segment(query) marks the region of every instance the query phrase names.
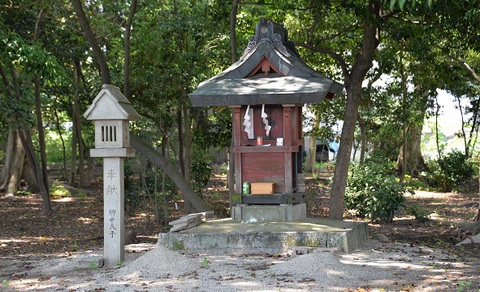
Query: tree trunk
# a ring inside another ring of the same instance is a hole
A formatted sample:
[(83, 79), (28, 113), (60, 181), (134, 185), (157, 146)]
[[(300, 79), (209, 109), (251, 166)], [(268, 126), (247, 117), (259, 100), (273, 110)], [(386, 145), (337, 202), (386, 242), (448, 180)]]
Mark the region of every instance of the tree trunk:
[(61, 140), (62, 148), (63, 165), (63, 169), (64, 177), (67, 178), (68, 176), (67, 171), (67, 167), (66, 148), (65, 141), (63, 137), (60, 120), (58, 114), (56, 103), (56, 99), (54, 99), (54, 106), (53, 110), (54, 110), (55, 123), (55, 127), (59, 136), (60, 140)]
[(306, 158), (306, 171), (312, 173), (312, 175), (315, 171), (316, 157), (316, 145), (317, 147), (316, 139), (316, 135), (315, 137), (312, 133), (310, 136), (309, 146), (308, 144), (309, 149), (308, 154)]
[[(404, 143), (406, 145), (402, 145), (402, 151), (399, 152), (399, 156), (397, 160), (396, 168), (398, 172), (402, 173), (403, 171), (408, 174), (412, 176), (417, 176), (426, 169), (426, 164), (424, 160), (423, 156), (421, 152), (421, 146), (422, 126), (411, 126), (409, 129), (408, 134)], [(403, 153), (407, 154), (404, 157)]]
[(233, 64), (237, 61), (237, 56), (236, 35), (236, 24), (238, 8), (239, 4), (239, 0), (233, 0), (232, 3), (232, 10), (230, 20), (230, 33), (231, 53), (231, 58)]
[(22, 142), (22, 144), (38, 185), (40, 194), (42, 198), (42, 208), (45, 216), (50, 216), (53, 214), (53, 210), (51, 207), (48, 186), (43, 183), (45, 179), (41, 170), (40, 164), (36, 155), (33, 143), (31, 134), (29, 130), (25, 129), (24, 131), (19, 130), (18, 133)]
[[(186, 95), (186, 91), (184, 87), (182, 90), (182, 99), (181, 97), (182, 102), (181, 109), (183, 113), (182, 116), (183, 116), (184, 136), (183, 140), (184, 142), (183, 160), (184, 168), (184, 178), (190, 185), (191, 181), (191, 134), (189, 117), (187, 105), (185, 101)], [(190, 203), (185, 199), (184, 210), (187, 213), (191, 213), (192, 207)]]
[(441, 159), (443, 154), (443, 149), (441, 149), (440, 144), (440, 139), (439, 134), (440, 136), (439, 127), (439, 123), (438, 119), (440, 114), (440, 110), (441, 108), (438, 102), (438, 97), (435, 97), (436, 104), (435, 121), (435, 138), (438, 156), (439, 159)]
[[(76, 141), (78, 145), (78, 166), (79, 186), (82, 187), (88, 186), (88, 184), (85, 173), (85, 147), (82, 135), (82, 118), (80, 112), (80, 100), (79, 93), (81, 86), (80, 79), (81, 73), (80, 62), (75, 61), (74, 74), (74, 100), (72, 106), (73, 135), (76, 136)], [(76, 159), (73, 156), (72, 159)]]
[(18, 134), (18, 130), (14, 130), (10, 129), (7, 142), (6, 157), (6, 162), (2, 171), (3, 176), (2, 179), (3, 183), (0, 189), (5, 190), (6, 196), (13, 196), (19, 189), (19, 185), (22, 177), (23, 171), (24, 166), (25, 154), (22, 143)]
[(9, 129), (6, 147), (5, 152), (5, 157), (4, 166), (0, 172), (0, 190), (3, 190), (2, 191), (6, 189), (8, 184), (8, 180), (10, 177), (10, 173), (12, 162), (15, 156), (14, 157), (15, 142), (16, 138), (15, 133), (13, 129)]
[(186, 97), (187, 99), (186, 89), (182, 89), (182, 108), (183, 114), (184, 136), (184, 164), (185, 172), (184, 176), (187, 182), (191, 182), (191, 153), (192, 149), (191, 140), (192, 139), (190, 122), (189, 113), (188, 107), (185, 101)]
[(361, 134), (361, 139), (360, 143), (361, 143), (360, 155), (360, 159), (359, 163), (362, 164), (363, 164), (365, 160), (366, 146), (366, 142), (367, 138), (366, 135), (365, 122), (359, 114), (358, 118)]
[[(70, 169), (68, 179), (67, 181), (69, 185), (74, 186), (75, 186), (76, 182), (77, 158), (76, 160), (77, 154), (77, 136), (75, 135), (76, 131), (74, 130), (76, 126), (73, 126), (72, 140), (71, 151), (71, 158)], [(73, 125), (75, 122), (73, 116), (72, 115), (72, 119)]]
[(182, 114), (182, 110), (179, 108), (177, 111), (177, 123), (179, 146), (178, 158), (180, 170), (183, 177), (184, 176), (185, 178), (185, 173), (184, 154), (184, 145), (183, 136), (182, 131), (183, 133), (183, 128), (182, 124), (183, 124)]
[[(39, 187), (39, 191), (42, 198), (42, 208), (45, 216), (50, 216), (53, 212), (51, 207), (48, 187), (48, 183), (45, 185), (46, 178), (44, 178), (40, 163), (39, 162), (33, 145), (31, 133), (27, 124), (27, 126), (22, 125), (23, 129), (21, 128), (16, 131), (21, 141), (21, 144), (28, 160), (31, 168), (34, 174), (35, 180)], [(18, 71), (15, 67), (12, 71), (12, 78), (13, 92), (19, 104), (20, 104), (22, 100), (22, 96), (20, 90), (21, 86)]]
[(336, 163), (332, 186), (329, 213), (329, 218), (341, 220), (343, 217), (343, 213), (345, 192), (348, 175), (348, 171), (350, 160), (351, 150), (353, 145), (354, 135), (360, 101), (362, 79), (360, 81), (347, 87), (347, 102), (340, 142), (339, 150)]
[(130, 9), (129, 17), (128, 17), (125, 29), (124, 48), (125, 46), (124, 59), (124, 91), (123, 93), (128, 100), (131, 94), (130, 75), (130, 43), (131, 45), (130, 38), (132, 25), (134, 16), (136, 12), (138, 0), (133, 0)]
[(100, 69), (102, 81), (103, 84), (111, 84), (111, 77), (108, 65), (105, 57), (101, 49), (96, 40), (93, 32), (88, 22), (88, 20), (83, 9), (81, 0), (72, 0), (73, 4), (81, 27), (84, 32), (85, 36), (89, 43), (91, 47), (96, 58), (97, 63)]
[(374, 53), (379, 44), (380, 22), (378, 18), (380, 15), (380, 5), (377, 1), (370, 0), (368, 5), (371, 15), (371, 21), (364, 22), (364, 33), (362, 46), (350, 71), (346, 68), (345, 64), (342, 66), (345, 79), (345, 85), (347, 93), (347, 101), (343, 127), (341, 137), (340, 144), (332, 186), (330, 204), (329, 217), (333, 219), (343, 219), (344, 200), (351, 152), (354, 137), (355, 127), (358, 115), (358, 109), (360, 104), (362, 91), (362, 83), (367, 73), (373, 65)]
[(132, 133), (130, 134), (131, 146), (146, 157), (153, 163), (159, 167), (172, 179), (183, 194), (185, 199), (199, 212), (210, 210), (210, 206), (195, 193), (190, 186), (189, 182), (187, 182), (183, 176), (179, 173), (177, 168), (173, 165), (168, 162), (165, 158), (154, 149)]
[[(34, 77), (34, 87), (35, 105), (36, 111), (37, 127), (39, 147), (40, 152), (41, 164), (41, 169), (43, 180), (38, 182), (39, 184), (43, 184), (48, 194), (49, 192), (48, 174), (47, 169), (47, 160), (46, 151), (45, 138), (43, 124), (42, 109), (40, 93), (40, 79), (36, 74)], [(36, 24), (35, 28), (34, 41), (37, 42), (40, 36), (41, 26), (45, 10), (43, 8), (39, 13)]]
[[(235, 194), (235, 163), (233, 151), (234, 143), (234, 129), (232, 135), (230, 146), (228, 153), (228, 169), (227, 180), (229, 192), (229, 204), (231, 208), (234, 204), (233, 197)], [(230, 20), (230, 34), (231, 56), (231, 61), (233, 65), (237, 60), (237, 49), (236, 40), (237, 42), (236, 33), (236, 24), (239, 0), (232, 0), (232, 10)], [(232, 125), (233, 123), (233, 114), (232, 116)]]
[(37, 121), (37, 125), (38, 139), (41, 162), (40, 169), (42, 173), (43, 181), (39, 181), (38, 184), (43, 184), (48, 194), (49, 192), (49, 188), (47, 166), (47, 161), (45, 139), (42, 114), (42, 109), (40, 95), (40, 82), (38, 76), (34, 76), (35, 97), (36, 117)]

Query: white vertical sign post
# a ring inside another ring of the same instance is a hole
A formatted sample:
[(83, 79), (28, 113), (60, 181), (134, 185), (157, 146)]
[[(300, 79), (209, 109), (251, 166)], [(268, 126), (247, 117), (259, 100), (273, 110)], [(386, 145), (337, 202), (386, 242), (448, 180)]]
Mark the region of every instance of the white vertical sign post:
[(95, 149), (91, 149), (90, 153), (91, 157), (103, 157), (103, 172), (104, 218), (104, 264), (107, 266), (114, 266), (124, 261), (124, 242), (125, 238), (124, 223), (124, 158), (135, 156), (135, 151), (130, 147), (129, 130), (129, 121), (137, 119), (138, 115), (124, 95), (120, 92), (119, 88), (109, 85), (103, 85), (102, 89), (92, 103), (88, 110), (84, 113), (84, 117), (89, 120), (93, 120), (95, 124)]
[(104, 261), (106, 265), (112, 266), (124, 261), (124, 177), (124, 157), (115, 157), (113, 158), (103, 158), (104, 176), (103, 175), (104, 184)]

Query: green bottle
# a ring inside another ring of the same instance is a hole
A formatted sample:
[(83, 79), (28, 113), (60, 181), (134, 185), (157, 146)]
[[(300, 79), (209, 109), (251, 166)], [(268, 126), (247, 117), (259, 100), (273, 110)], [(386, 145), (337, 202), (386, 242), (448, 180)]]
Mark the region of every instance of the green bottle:
[(243, 194), (250, 194), (250, 183), (248, 182), (244, 182), (242, 186), (243, 190), (242, 191)]

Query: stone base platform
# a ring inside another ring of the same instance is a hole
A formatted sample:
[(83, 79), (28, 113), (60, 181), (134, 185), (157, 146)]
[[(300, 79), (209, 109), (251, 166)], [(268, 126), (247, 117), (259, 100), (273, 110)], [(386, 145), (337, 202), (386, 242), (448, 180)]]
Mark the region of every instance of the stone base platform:
[(248, 223), (259, 222), (289, 222), (297, 220), (306, 219), (306, 203), (300, 204), (293, 204), (271, 205), (239, 205), (231, 207), (231, 214), (232, 220), (244, 222)]
[(321, 218), (309, 218), (288, 222), (266, 222), (244, 223), (227, 218), (218, 220), (208, 221), (193, 228), (176, 233), (160, 233), (158, 243), (170, 249), (190, 253), (198, 253), (217, 254), (221, 253), (238, 254), (256, 254), (260, 253), (275, 254), (283, 254), (293, 251), (297, 247), (326, 248), (337, 248), (343, 252), (348, 253), (365, 246), (368, 239), (367, 223), (339, 221)]

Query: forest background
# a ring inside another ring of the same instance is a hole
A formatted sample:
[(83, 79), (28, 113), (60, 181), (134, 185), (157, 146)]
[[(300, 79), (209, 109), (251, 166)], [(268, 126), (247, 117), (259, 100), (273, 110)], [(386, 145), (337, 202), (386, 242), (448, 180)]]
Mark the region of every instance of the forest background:
[[(198, 210), (209, 208), (201, 193), (213, 172), (211, 148), (227, 152), (231, 142), (231, 114), (228, 108), (192, 108), (188, 96), (199, 83), (221, 72), (240, 57), (261, 15), (284, 25), (304, 60), (319, 72), (345, 84), (345, 94), (308, 108), (314, 115), (305, 121), (312, 128), (307, 134), (318, 140), (336, 140), (340, 142), (331, 189), (329, 216), (336, 219), (343, 218), (345, 208), (356, 204), (350, 195), (358, 179), (348, 186), (352, 154), (360, 164), (373, 163), (376, 172), (386, 176), (394, 175), (396, 183), (407, 183), (411, 186), (449, 191), (474, 184), (479, 113), (480, 15), (479, 1), (467, 0), (451, 2), (430, 0), (308, 1), (224, 1), (220, 0), (202, 1), (46, 1), (7, 1), (0, 5), (0, 106), (0, 137), (2, 169), (0, 173), (0, 189), (8, 196), (34, 191), (42, 196), (44, 215), (49, 216), (55, 212), (49, 201), (57, 187), (49, 177), (49, 166), (59, 165), (62, 179), (70, 186), (88, 188), (96, 161), (90, 158), (88, 149), (93, 148), (93, 125), (85, 121), (82, 115), (104, 83), (119, 86), (142, 118), (132, 125), (132, 132), (147, 149), (156, 149), (149, 161), (140, 155), (127, 163), (126, 201), (128, 209), (134, 210), (146, 197), (159, 222), (169, 217), (164, 202), (183, 196)], [(448, 92), (457, 104), (462, 118), (461, 128), (456, 134), (462, 141), (462, 148), (451, 152), (446, 146), (447, 139), (438, 128), (438, 118), (441, 111), (437, 98), (439, 89)], [(431, 129), (423, 138), (433, 141), (435, 155), (426, 161), (422, 155), (422, 129)], [(316, 166), (312, 159), (306, 159), (306, 172), (314, 172)], [(342, 121), (341, 133), (333, 131), (338, 121)], [(370, 209), (363, 215), (376, 217)]]

